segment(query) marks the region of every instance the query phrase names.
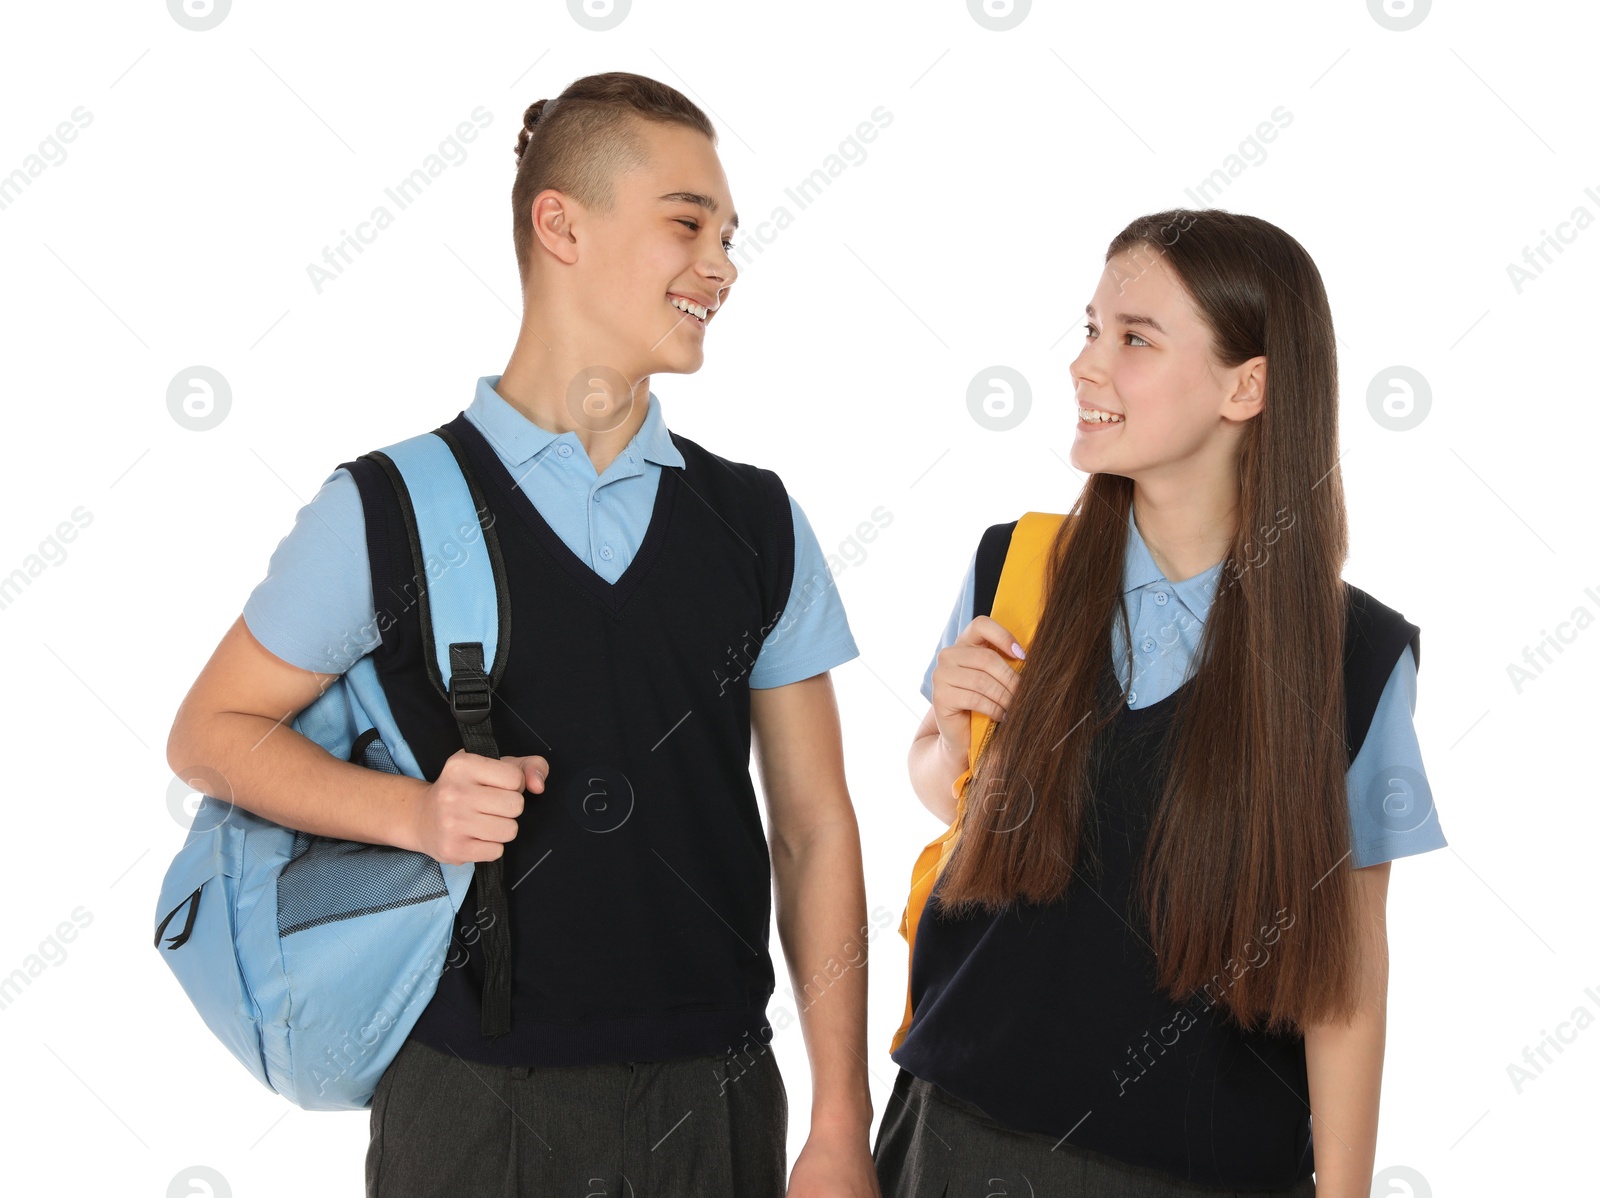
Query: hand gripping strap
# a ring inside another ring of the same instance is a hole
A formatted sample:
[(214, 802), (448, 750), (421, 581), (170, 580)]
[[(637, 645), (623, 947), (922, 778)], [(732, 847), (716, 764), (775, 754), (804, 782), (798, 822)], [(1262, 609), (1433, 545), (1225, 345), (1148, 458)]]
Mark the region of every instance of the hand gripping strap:
[[(1032, 644), (1041, 612), (1048, 554), (1064, 515), (1029, 511), (1018, 520), (1003, 565), (991, 615), (1013, 634), (1025, 651)], [(965, 809), (967, 786), (993, 723), (986, 714), (972, 711), (968, 766), (954, 783), (951, 790), (957, 801), (955, 818), (946, 831), (922, 849), (913, 868), (910, 892), (899, 930), (909, 947), (906, 1003), (902, 1024), (893, 1036), (890, 1051), (896, 1051), (905, 1037), (913, 1020), (910, 987), (910, 958), (914, 951), (916, 929), (928, 898), (956, 842)], [(1025, 663), (1011, 660), (1012, 669), (1019, 671)]]

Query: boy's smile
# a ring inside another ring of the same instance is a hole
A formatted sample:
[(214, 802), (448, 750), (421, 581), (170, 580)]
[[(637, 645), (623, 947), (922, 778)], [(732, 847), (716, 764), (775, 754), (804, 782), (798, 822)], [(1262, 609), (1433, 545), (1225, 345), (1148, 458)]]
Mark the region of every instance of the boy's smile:
[(681, 322), (703, 331), (710, 318), (721, 304), (719, 300), (699, 297), (679, 292), (669, 292), (667, 297), (670, 304), (677, 310), (685, 313), (688, 318), (687, 322)]
[(614, 178), (616, 202), (611, 211), (589, 214), (600, 226), (587, 247), (597, 303), (591, 314), (618, 343), (618, 354), (633, 361), (617, 366), (632, 378), (657, 372), (692, 373), (703, 365), (704, 335), (709, 321), (721, 307), (738, 273), (728, 254), (739, 221), (722, 167), (712, 142), (694, 129), (637, 121), (642, 161)]

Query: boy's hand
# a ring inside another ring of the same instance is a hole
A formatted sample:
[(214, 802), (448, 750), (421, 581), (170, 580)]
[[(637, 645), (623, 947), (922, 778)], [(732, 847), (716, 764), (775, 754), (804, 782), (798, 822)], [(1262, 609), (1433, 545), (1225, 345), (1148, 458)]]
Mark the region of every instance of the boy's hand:
[(438, 779), (421, 794), (414, 813), (414, 847), (446, 865), (499, 859), (518, 830), (517, 818), (524, 809), (523, 791), (542, 792), (550, 765), (543, 756), (503, 756), (497, 760), (460, 749), (447, 759)]
[(826, 1132), (814, 1126), (791, 1172), (787, 1189), (788, 1198), (883, 1198), (873, 1158), (864, 1129), (841, 1134)]

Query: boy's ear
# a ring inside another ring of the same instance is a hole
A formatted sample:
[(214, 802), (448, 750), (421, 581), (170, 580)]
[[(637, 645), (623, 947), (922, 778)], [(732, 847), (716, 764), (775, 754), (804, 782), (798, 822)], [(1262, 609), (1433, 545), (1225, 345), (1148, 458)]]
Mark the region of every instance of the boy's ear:
[(572, 201), (555, 190), (546, 190), (534, 199), (531, 214), (534, 235), (544, 249), (568, 265), (576, 261), (577, 249), (573, 220)]

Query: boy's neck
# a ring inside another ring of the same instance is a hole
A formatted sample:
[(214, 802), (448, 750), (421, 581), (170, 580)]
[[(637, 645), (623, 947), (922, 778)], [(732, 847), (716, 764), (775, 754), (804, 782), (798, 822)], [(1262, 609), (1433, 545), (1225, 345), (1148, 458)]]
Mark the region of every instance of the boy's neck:
[[(651, 378), (647, 375), (633, 383), (631, 406), (627, 395), (619, 393), (625, 384), (596, 379), (587, 392), (579, 392), (572, 383), (584, 370), (582, 366), (561, 367), (547, 346), (540, 345), (536, 354), (527, 353), (520, 340), (494, 390), (535, 426), (558, 435), (570, 432), (579, 440), (597, 476), (601, 475), (636, 435), (647, 417)], [(610, 378), (621, 380), (613, 370)]]

